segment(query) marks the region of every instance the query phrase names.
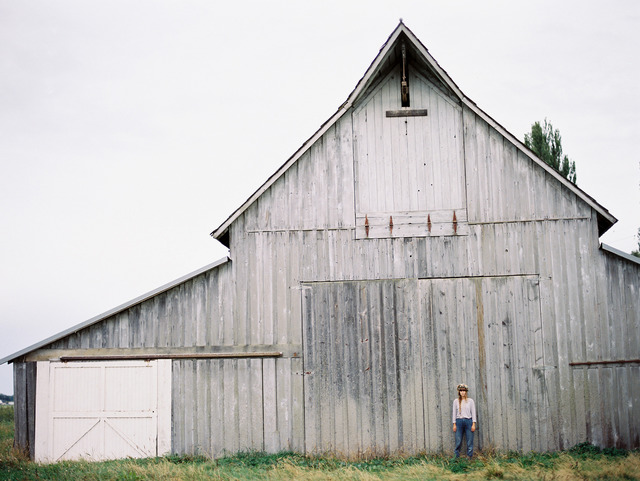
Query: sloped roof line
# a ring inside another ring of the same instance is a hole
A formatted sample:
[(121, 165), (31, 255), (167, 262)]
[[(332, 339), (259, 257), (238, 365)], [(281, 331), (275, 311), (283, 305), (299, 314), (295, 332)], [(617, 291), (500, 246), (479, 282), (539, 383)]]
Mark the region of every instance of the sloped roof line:
[(230, 225), (247, 210), (247, 208), (281, 177), (288, 169), (294, 163), (332, 126), (333, 126), (348, 109), (344, 103), (332, 117), (331, 117), (306, 141), (303, 144), (276, 172), (269, 177), (265, 183), (260, 187), (223, 222), (217, 229), (210, 233), (211, 236), (219, 240), (227, 231)]
[(445, 84), (460, 97), (464, 104), (511, 142), (533, 161), (568, 188), (600, 214), (610, 225), (599, 234), (601, 235), (618, 220), (592, 197), (576, 185), (564, 177), (557, 171), (542, 160), (521, 141), (479, 107), (463, 93), (447, 73), (430, 54), (427, 49), (411, 30), (401, 23), (398, 28), (403, 26), (408, 36), (438, 75)]
[(422, 43), (404, 23), (401, 21), (382, 46), (374, 59), (347, 99), (338, 109), (335, 114), (326, 121), (278, 170), (215, 230), (210, 235), (218, 240), (225, 234), (232, 223), (243, 214), (246, 209), (285, 173), (288, 168), (300, 158), (315, 142), (319, 138), (345, 114), (366, 88), (370, 80), (401, 34), (404, 33), (424, 58), (437, 75), (466, 106), (511, 142), (529, 158), (595, 210), (605, 220), (606, 226), (598, 233), (603, 234), (618, 220), (593, 198), (539, 158), (517, 138), (485, 112), (463, 93), (448, 74), (431, 55)]
[[(579, 197), (587, 203), (605, 219), (612, 225), (618, 220), (592, 197), (576, 185), (564, 177), (557, 171), (542, 160), (521, 141), (495, 120), (480, 108), (460, 90), (453, 80), (447, 73), (430, 54), (427, 49), (412, 31), (401, 22), (398, 28), (403, 27), (407, 35), (416, 46), (441, 79), (464, 103), (468, 107), (484, 120), (492, 126), (502, 135), (509, 140), (533, 161), (572, 191)], [(602, 235), (608, 228), (601, 232)]]
[(608, 210), (600, 204), (592, 197), (575, 184), (564, 177), (556, 170), (541, 159), (520, 140), (511, 133), (475, 104), (466, 97), (463, 100), (467, 106), (513, 144), (530, 159), (580, 198), (596, 211), (602, 218), (606, 220), (609, 224), (606, 228), (599, 232), (600, 235), (604, 234), (611, 226), (617, 222), (617, 218), (610, 214)]
[(613, 247), (603, 243), (600, 244), (600, 249), (606, 252), (613, 254), (633, 263), (640, 265), (640, 258), (625, 252), (619, 250)]
[(167, 291), (199, 275), (222, 265), (230, 261), (229, 257), (224, 257), (216, 261), (170, 282), (107, 311), (69, 328), (1, 359), (0, 360), (0, 365), (14, 360), (22, 356), (79, 331), (99, 322), (107, 318), (120, 313), (157, 295)]
[(365, 72), (365, 73), (347, 99), (329, 119), (323, 123), (317, 131), (308, 139), (303, 143), (301, 147), (240, 206), (216, 229), (210, 235), (218, 240), (225, 234), (229, 227), (245, 210), (286, 172), (290, 166), (294, 163), (330, 128), (347, 112), (360, 92), (364, 89), (368, 81), (374, 73), (382, 60), (388, 52), (396, 39), (406, 27), (401, 21), (380, 49), (378, 54)]

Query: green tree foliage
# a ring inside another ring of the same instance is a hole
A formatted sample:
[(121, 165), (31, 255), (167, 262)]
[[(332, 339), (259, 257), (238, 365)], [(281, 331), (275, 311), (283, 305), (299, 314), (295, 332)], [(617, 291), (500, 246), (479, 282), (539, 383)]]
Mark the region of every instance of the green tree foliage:
[(631, 256), (632, 255), (640, 258), (640, 228), (638, 228), (637, 241), (638, 239), (638, 249), (631, 252)]
[(563, 155), (560, 132), (553, 128), (552, 124), (545, 119), (543, 125), (536, 121), (532, 126), (530, 133), (525, 134), (525, 145), (533, 151), (539, 158), (552, 167), (571, 182), (576, 183), (577, 180), (575, 162), (570, 161), (567, 155)]

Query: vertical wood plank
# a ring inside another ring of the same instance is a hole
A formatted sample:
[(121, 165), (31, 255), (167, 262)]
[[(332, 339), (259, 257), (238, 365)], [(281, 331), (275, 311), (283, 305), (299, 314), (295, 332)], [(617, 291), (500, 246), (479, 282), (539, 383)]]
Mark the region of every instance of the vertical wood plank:
[(276, 383), (277, 379), (276, 370), (276, 359), (265, 359), (262, 361), (263, 367), (263, 407), (264, 413), (263, 417), (264, 421), (264, 449), (268, 452), (273, 453), (279, 451), (278, 420), (277, 400)]
[(171, 400), (171, 420), (172, 424), (171, 431), (172, 446), (171, 449), (173, 453), (185, 454), (184, 431), (184, 420), (183, 415), (185, 408), (185, 398), (183, 394), (183, 381), (184, 377), (183, 370), (183, 362), (174, 360), (172, 369)]
[(293, 445), (292, 432), (292, 420), (293, 416), (292, 407), (292, 383), (293, 373), (291, 367), (291, 359), (277, 359), (276, 363), (277, 381), (276, 385), (277, 407), (278, 413), (277, 417), (278, 423), (277, 430), (279, 435), (278, 444), (278, 450), (285, 450), (290, 451)]
[[(15, 399), (14, 408), (14, 446), (19, 449), (29, 454), (32, 460), (34, 457), (34, 453), (40, 447), (35, 445), (29, 446), (28, 431), (28, 411), (27, 388), (27, 382), (26, 363), (22, 362), (13, 362), (13, 369), (14, 399)], [(44, 395), (45, 385), (40, 392)], [(44, 378), (44, 372), (39, 376)]]
[(157, 455), (162, 456), (170, 454), (172, 449), (171, 443), (172, 437), (171, 420), (172, 380), (172, 360), (156, 360), (157, 384), (157, 391), (158, 395), (157, 406), (158, 411), (157, 420)]
[[(317, 427), (316, 416), (317, 418), (316, 394), (314, 391), (316, 379), (312, 370), (315, 369), (316, 343), (316, 338), (314, 330), (316, 321), (312, 290), (310, 286), (302, 286), (302, 305), (304, 324), (304, 346), (303, 344), (304, 360), (304, 418), (305, 452), (310, 453), (314, 452), (317, 448)], [(265, 422), (269, 416), (265, 414)]]
[(224, 360), (213, 360), (211, 363), (211, 372), (209, 388), (210, 393), (209, 396), (211, 403), (208, 420), (210, 424), (209, 430), (211, 434), (211, 455), (214, 457), (221, 457), (226, 453), (225, 448), (225, 440), (227, 437), (227, 429), (225, 413), (225, 400), (224, 395), (225, 391), (224, 384)]
[(237, 360), (233, 359), (229, 360), (225, 360), (223, 364), (223, 371), (224, 423), (225, 427), (224, 452), (231, 453), (237, 452), (240, 448), (239, 418), (238, 399), (237, 372)]
[[(37, 384), (36, 388), (37, 398), (35, 404), (35, 425), (34, 448), (30, 454), (36, 462), (45, 462), (50, 459), (52, 452), (52, 440), (53, 434), (49, 419), (52, 398), (51, 391), (53, 384), (51, 377), (50, 362), (41, 360), (37, 365)], [(19, 431), (21, 436), (21, 445), (28, 449), (28, 419), (29, 408), (27, 402), (26, 395), (27, 391), (25, 383), (27, 375), (25, 362), (14, 372), (14, 385), (19, 384), (25, 386), (15, 392), (25, 394), (25, 402), (19, 404), (15, 416), (16, 427)]]

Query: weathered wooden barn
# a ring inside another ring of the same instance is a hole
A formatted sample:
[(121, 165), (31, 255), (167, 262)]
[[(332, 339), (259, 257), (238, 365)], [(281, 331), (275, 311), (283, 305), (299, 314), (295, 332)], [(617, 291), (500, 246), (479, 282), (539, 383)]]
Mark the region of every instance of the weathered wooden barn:
[(478, 407), (478, 446), (527, 451), (557, 450), (587, 441), (603, 446), (640, 448), (640, 262), (599, 242), (599, 237), (617, 221), (604, 207), (541, 161), (517, 139), (467, 98), (409, 29), (400, 22), (344, 104), (285, 164), (211, 235), (229, 248), (229, 257), (1, 360), (14, 363), (17, 444), (37, 460), (50, 461), (84, 456), (95, 458), (193, 453), (215, 456), (246, 450), (362, 455), (452, 450), (451, 405), (457, 383), (466, 382)]

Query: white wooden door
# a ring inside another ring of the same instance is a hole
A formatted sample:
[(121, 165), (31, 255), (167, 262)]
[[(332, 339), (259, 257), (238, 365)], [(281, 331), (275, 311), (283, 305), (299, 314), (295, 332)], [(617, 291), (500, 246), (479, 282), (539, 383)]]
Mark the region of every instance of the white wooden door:
[(36, 402), (36, 442), (35, 457), (37, 461), (50, 462), (74, 459), (104, 460), (104, 459), (153, 457), (166, 453), (170, 448), (170, 391), (171, 361), (160, 361), (44, 362), (38, 362)]

